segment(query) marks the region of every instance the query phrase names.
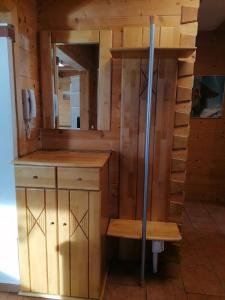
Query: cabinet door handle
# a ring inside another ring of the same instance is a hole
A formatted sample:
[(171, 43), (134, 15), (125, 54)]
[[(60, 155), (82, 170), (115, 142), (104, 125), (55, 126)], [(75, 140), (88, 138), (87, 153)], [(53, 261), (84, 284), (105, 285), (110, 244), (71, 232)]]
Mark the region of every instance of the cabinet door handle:
[(49, 224), (54, 225), (55, 223), (53, 221)]
[(39, 176), (35, 175), (34, 174), (33, 179), (38, 179), (38, 177)]
[(83, 178), (79, 177), (78, 176), (77, 181), (81, 181), (82, 179)]
[(63, 226), (67, 226), (67, 223), (63, 223)]

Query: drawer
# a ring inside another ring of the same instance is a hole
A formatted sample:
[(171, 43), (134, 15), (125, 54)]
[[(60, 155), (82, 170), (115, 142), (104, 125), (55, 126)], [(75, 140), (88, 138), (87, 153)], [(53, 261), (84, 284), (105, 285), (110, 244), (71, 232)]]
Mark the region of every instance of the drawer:
[(99, 190), (100, 186), (100, 182), (99, 169), (97, 168), (82, 168), (58, 167), (58, 187), (61, 188), (74, 189), (95, 190)]
[(21, 187), (38, 187), (55, 188), (56, 184), (55, 173), (55, 168), (53, 167), (32, 166), (17, 166), (16, 164), (15, 168), (16, 186)]

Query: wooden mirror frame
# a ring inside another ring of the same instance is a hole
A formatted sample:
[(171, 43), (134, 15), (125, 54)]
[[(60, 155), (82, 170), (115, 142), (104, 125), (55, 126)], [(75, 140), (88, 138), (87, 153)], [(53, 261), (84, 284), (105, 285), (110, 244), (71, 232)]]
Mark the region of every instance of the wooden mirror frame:
[(112, 48), (112, 30), (77, 30), (73, 31), (67, 30), (62, 31), (41, 31), (40, 36), (40, 47), (41, 69), (41, 88), (42, 94), (43, 116), (43, 128), (51, 129), (55, 129), (54, 109), (53, 88), (53, 84), (52, 79), (54, 71), (52, 56), (52, 48), (55, 43), (78, 44), (99, 44), (99, 70), (98, 85), (97, 108), (97, 130), (102, 130), (106, 131), (110, 130), (111, 112), (111, 57), (110, 48)]

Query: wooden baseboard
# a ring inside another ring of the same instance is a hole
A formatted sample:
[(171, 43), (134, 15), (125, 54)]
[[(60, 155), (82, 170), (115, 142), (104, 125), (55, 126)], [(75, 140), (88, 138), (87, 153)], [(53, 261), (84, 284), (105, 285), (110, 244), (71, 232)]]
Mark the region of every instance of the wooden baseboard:
[(20, 286), (15, 284), (0, 283), (0, 292), (7, 292), (18, 293), (20, 288)]
[(62, 300), (83, 300), (87, 298), (68, 297), (66, 296), (54, 295), (38, 293), (26, 292), (25, 292), (19, 291), (19, 293), (18, 294), (22, 296), (32, 297), (43, 298), (49, 299)]

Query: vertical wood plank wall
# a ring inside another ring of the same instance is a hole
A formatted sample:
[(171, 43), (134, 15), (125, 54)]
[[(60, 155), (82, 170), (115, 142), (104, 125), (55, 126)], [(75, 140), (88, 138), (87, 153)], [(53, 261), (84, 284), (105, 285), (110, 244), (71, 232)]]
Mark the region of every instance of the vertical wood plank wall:
[[(14, 47), (15, 69), (17, 107), (18, 129), (18, 138), (19, 156), (39, 149), (41, 144), (40, 139), (40, 129), (42, 125), (41, 118), (41, 106), (39, 89), (38, 58), (37, 19), (37, 4), (35, 0), (19, 0), (15, 1), (11, 0), (1, 0), (1, 6), (10, 11), (8, 22), (12, 23), (15, 27), (15, 43)], [(37, 101), (37, 118), (33, 121), (30, 140), (27, 141), (24, 126), (22, 108), (22, 89), (27, 89), (34, 89)], [(0, 20), (4, 21), (4, 17), (0, 13)]]
[[(118, 59), (112, 59), (112, 91), (110, 131), (70, 131), (45, 129), (41, 130), (41, 145), (43, 149), (107, 150), (113, 151), (109, 167), (110, 177), (110, 197), (111, 215), (126, 218), (140, 218), (142, 210), (144, 131), (147, 73), (147, 60), (122, 61)], [(199, 0), (166, 0), (160, 1), (156, 0), (124, 1), (119, 0), (111, 1), (102, 0), (80, 1), (69, 0), (65, 2), (60, 0), (47, 1), (37, 1), (38, 5), (38, 30), (54, 30), (111, 29), (113, 34), (112, 41), (113, 47), (130, 46), (147, 46), (149, 42), (149, 15), (158, 15), (155, 46), (170, 47), (194, 47), (197, 30), (197, 15)], [(158, 147), (161, 151), (156, 167), (160, 169), (162, 162), (165, 162), (160, 172), (156, 172), (151, 180), (155, 183), (155, 194), (158, 199), (154, 199), (150, 206), (151, 218), (155, 220), (178, 220), (184, 197), (183, 191), (184, 187), (186, 152), (189, 129), (189, 118), (194, 56), (178, 63), (168, 59), (162, 59), (157, 62), (155, 68), (155, 97), (162, 97), (155, 109), (155, 127), (158, 131), (157, 135)], [(36, 53), (37, 40), (35, 36), (37, 32), (37, 27), (31, 23), (29, 18), (36, 20), (35, 1), (18, 0), (18, 16), (20, 39), (18, 59), (22, 68), (17, 70), (19, 81), (24, 86), (29, 83), (35, 84), (38, 90), (37, 69), (38, 63)], [(33, 131), (31, 141), (26, 142), (23, 129), (21, 100), (18, 96), (18, 114), (19, 126), (20, 154), (33, 151), (39, 147), (39, 129), (42, 120), (38, 118)], [(165, 109), (164, 105), (168, 104), (170, 111), (166, 116), (166, 122), (161, 116)], [(159, 193), (163, 182), (166, 189)], [(121, 90), (121, 84), (127, 87)], [(25, 16), (29, 10), (30, 16)], [(164, 200), (167, 194), (169, 199)], [(17, 88), (20, 95), (21, 90)]]
[[(139, 120), (145, 119), (144, 99), (140, 95), (140, 82), (141, 64), (140, 60), (124, 61), (121, 66), (121, 61), (114, 59), (112, 66), (112, 108), (111, 131), (93, 132), (84, 132), (49, 130), (42, 130), (42, 143), (44, 148), (49, 149), (57, 148), (72, 149), (113, 150), (110, 168), (112, 204), (112, 214), (118, 214), (124, 218), (140, 218), (142, 209), (143, 165), (143, 151), (144, 129)], [(176, 2), (172, 1), (163, 2), (133, 1), (129, 3), (121, 1), (108, 2), (95, 0), (90, 3), (76, 4), (72, 1), (68, 1), (66, 8), (61, 1), (55, 1), (54, 8), (49, 1), (40, 2), (39, 26), (41, 30), (74, 29), (113, 29), (113, 47), (123, 47), (147, 46), (149, 42), (149, 14), (155, 14), (159, 16), (155, 42), (157, 46), (168, 47), (172, 46), (195, 47), (195, 39), (197, 32), (197, 15), (199, 0), (191, 1), (185, 0)], [(160, 132), (160, 127), (164, 125), (164, 134), (157, 150), (162, 149), (156, 169), (161, 167), (161, 173), (156, 171), (153, 181), (155, 185), (154, 194), (155, 200), (150, 204), (151, 218), (155, 220), (163, 220), (167, 218), (180, 222), (182, 207), (184, 199), (184, 185), (186, 164), (187, 144), (189, 132), (189, 116), (191, 104), (191, 91), (193, 80), (193, 74), (194, 56), (185, 60), (180, 61), (177, 70), (177, 66), (172, 67), (172, 62), (160, 62), (161, 70), (158, 76), (164, 72), (164, 78), (169, 77), (171, 67), (178, 76), (173, 79), (178, 88), (171, 94), (162, 94), (162, 100), (169, 97), (173, 104), (173, 111), (167, 115), (168, 123), (166, 124), (163, 119), (158, 124), (159, 135), (163, 133), (163, 127)], [(121, 88), (118, 76), (122, 70), (123, 75), (122, 82), (127, 89)], [(158, 93), (169, 84), (168, 80), (164, 80)], [(161, 197), (159, 191), (162, 185), (161, 176), (164, 176), (163, 183), (165, 187), (161, 192)], [(108, 12), (107, 19), (104, 14), (104, 10)], [(158, 114), (162, 113), (158, 105)], [(169, 201), (164, 201), (167, 194)], [(166, 130), (169, 123), (170, 132)], [(162, 160), (166, 163), (162, 168)], [(122, 99), (120, 104), (120, 93)]]
[[(187, 166), (186, 199), (196, 201), (225, 201), (225, 155), (225, 106), (223, 112), (223, 117), (219, 119), (191, 119), (190, 126), (189, 152)], [(195, 75), (220, 75), (225, 76), (225, 59), (224, 61), (225, 45), (224, 32), (217, 31), (215, 32), (199, 32), (197, 39), (197, 56), (194, 71)]]

